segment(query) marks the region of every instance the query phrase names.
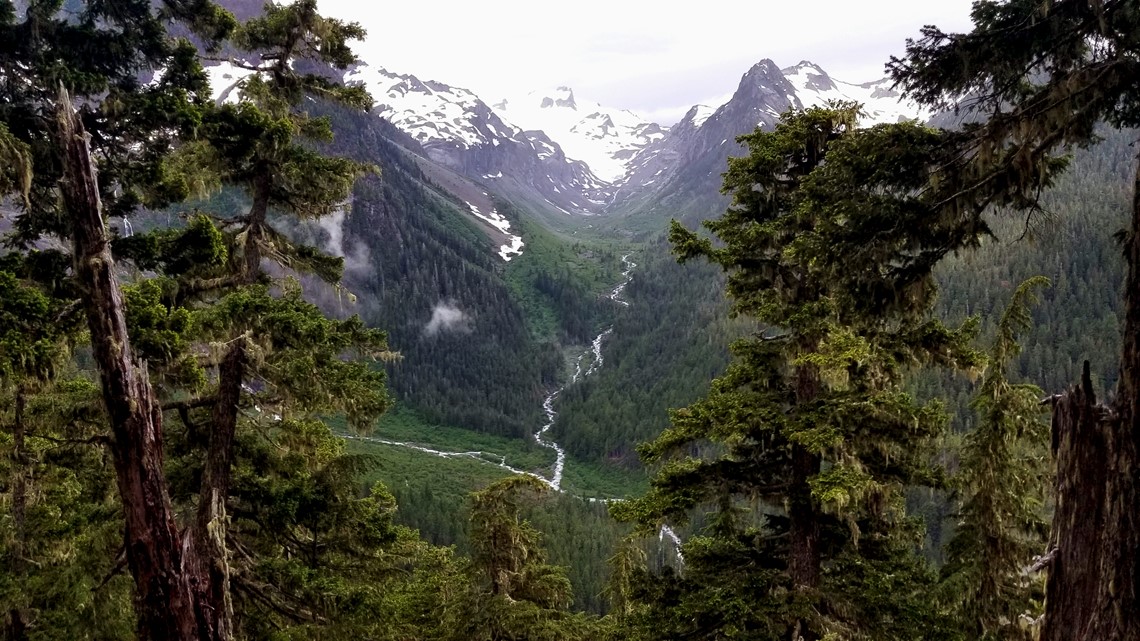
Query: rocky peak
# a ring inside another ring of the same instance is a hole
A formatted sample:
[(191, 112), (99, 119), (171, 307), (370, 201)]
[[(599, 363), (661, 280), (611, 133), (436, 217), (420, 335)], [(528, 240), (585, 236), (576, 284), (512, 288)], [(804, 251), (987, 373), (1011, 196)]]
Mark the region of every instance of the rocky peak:
[(757, 63), (744, 74), (730, 102), (742, 102), (748, 104), (790, 101), (795, 94), (794, 88), (787, 80), (777, 65), (771, 59), (764, 59)]
[(804, 81), (798, 84), (804, 88), (820, 92), (836, 90), (837, 86), (828, 74), (816, 64), (806, 60), (803, 60), (796, 65), (782, 70), (782, 74), (786, 77), (804, 75)]
[(553, 97), (549, 96), (544, 97), (541, 102), (540, 107), (544, 109), (555, 107), (577, 110), (577, 106), (572, 89), (566, 86), (559, 86), (556, 90), (556, 96)]

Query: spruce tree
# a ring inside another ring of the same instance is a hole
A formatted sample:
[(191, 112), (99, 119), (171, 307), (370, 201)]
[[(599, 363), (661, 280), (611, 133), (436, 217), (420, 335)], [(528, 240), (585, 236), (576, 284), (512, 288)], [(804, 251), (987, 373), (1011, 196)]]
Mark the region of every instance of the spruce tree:
[(977, 427), (967, 434), (961, 451), (960, 468), (954, 480), (959, 520), (954, 537), (949, 541), (941, 588), (943, 598), (955, 613), (964, 634), (971, 639), (1001, 641), (1031, 641), (1034, 637), (1033, 625), (1037, 620), (1043, 594), (1029, 571), (1035, 557), (1044, 553), (1046, 538), (1045, 502), (1049, 477), (1047, 424), (1042, 418), (1041, 391), (1036, 385), (1010, 383), (1007, 372), (1020, 351), (1018, 336), (1030, 327), (1029, 307), (1036, 301), (1034, 289), (1049, 284), (1043, 276), (1022, 282), (998, 323), (985, 374), (972, 405), (978, 416)]
[(903, 509), (902, 489), (914, 485), (939, 485), (942, 475), (931, 463), (931, 448), (947, 421), (938, 403), (920, 404), (903, 391), (903, 374), (922, 363), (964, 370), (978, 365), (979, 356), (967, 346), (977, 323), (949, 329), (929, 315), (935, 289), (930, 269), (947, 253), (975, 243), (983, 228), (966, 228), (935, 215), (922, 190), (939, 162), (940, 133), (910, 123), (857, 130), (858, 105), (839, 104), (784, 115), (774, 130), (742, 136), (750, 155), (730, 160), (723, 187), (733, 200), (724, 216), (704, 224), (721, 242), (714, 244), (675, 223), (670, 236), (681, 261), (703, 257), (725, 269), (733, 313), (755, 319), (763, 329), (733, 345), (734, 360), (704, 400), (672, 414), (673, 426), (641, 451), (647, 462), (659, 465), (649, 495), (613, 511), (650, 529), (665, 520), (688, 521), (694, 509), (706, 509), (703, 532), (685, 543), (685, 566), (679, 577), (652, 590), (658, 625), (650, 630), (651, 639), (690, 635), (696, 638), (815, 639), (826, 635), (910, 638), (923, 628), (936, 635), (944, 622), (922, 602), (933, 576), (913, 550), (920, 531)]
[[(1038, 196), (1065, 164), (1059, 154), (1097, 141), (1097, 127), (1131, 128), (1140, 125), (1140, 96), (1134, 88), (1140, 73), (1140, 9), (1134, 1), (1037, 0), (980, 1), (973, 4), (973, 31), (963, 34), (947, 33), (933, 26), (924, 29), (920, 38), (908, 42), (906, 56), (889, 64), (892, 76), (908, 96), (929, 107), (966, 110), (974, 121), (950, 138), (957, 151), (942, 169), (936, 200), (947, 215), (977, 216), (986, 205), (1002, 205), (1033, 213), (1039, 209)], [(1089, 375), (1054, 401), (1053, 440), (1057, 462), (1057, 495), (1043, 640), (1093, 638), (1110, 641), (1140, 638), (1140, 570), (1137, 566), (1140, 547), (1140, 454), (1140, 163), (1136, 165), (1130, 228), (1119, 235), (1128, 267), (1125, 282), (1119, 383), (1111, 407), (1098, 406)]]
[[(228, 531), (238, 418), (242, 408), (265, 409), (253, 422), (271, 441), (243, 451), (262, 455), (249, 478), (279, 480), (295, 491), (310, 490), (313, 500), (268, 538), (302, 535), (314, 570), (328, 567), (330, 558), (388, 541), (391, 530), (373, 517), (376, 499), (357, 499), (354, 476), (360, 469), (316, 415), (339, 411), (360, 427), (388, 406), (381, 370), (343, 357), (354, 353), (371, 358), (388, 355), (383, 333), (365, 328), (359, 320), (330, 321), (286, 282), (271, 291), (262, 268), (262, 255), (334, 282), (339, 277), (340, 261), (289, 241), (267, 223), (274, 209), (309, 217), (331, 212), (345, 201), (361, 166), (346, 160), (327, 158), (298, 138), (328, 139), (329, 123), (294, 109), (309, 94), (367, 107), (367, 94), (358, 88), (342, 88), (318, 74), (293, 73), (294, 65), (327, 64), (343, 67), (353, 60), (346, 41), (364, 35), (358, 26), (321, 18), (312, 2), (267, 7), (266, 15), (238, 27), (230, 14), (205, 1), (171, 2), (159, 5), (88, 5), (64, 12), (59, 2), (34, 2), (19, 13), (11, 2), (0, 3), (1, 151), (22, 161), (6, 165), (0, 186), (19, 195), (22, 208), (10, 240), (16, 260), (47, 234), (71, 241), (73, 269), (62, 262), (40, 280), (62, 280), (74, 289), (64, 309), (85, 311), (110, 426), (109, 445), (125, 520), (126, 560), (134, 580), (140, 637), (231, 639), (235, 634), (231, 580), (234, 567), (247, 577), (244, 594), (255, 594), (267, 569), (260, 555), (280, 550), (255, 546)], [(222, 184), (247, 188), (251, 192), (252, 210), (245, 216), (192, 216), (184, 228), (113, 240), (105, 229), (107, 216), (130, 217)], [(217, 52), (232, 34), (227, 51), (245, 47), (260, 60), (239, 105), (213, 106), (199, 58), (203, 50)], [(178, 458), (203, 464), (176, 462), (174, 479), (166, 479), (164, 415), (178, 413), (184, 432), (175, 432)], [(302, 451), (332, 453), (300, 466), (263, 455), (288, 442)], [(123, 286), (118, 266), (132, 264), (158, 277)], [(176, 520), (174, 503), (185, 502), (197, 518), (186, 524)], [(312, 611), (310, 604), (330, 602), (317, 591), (297, 610)], [(201, 45), (169, 36), (171, 22)], [(272, 516), (255, 512), (249, 521), (268, 527)], [(260, 589), (261, 605), (282, 603)], [(255, 497), (258, 488), (245, 483), (239, 494)], [(244, 546), (240, 564), (230, 545)]]
[(503, 640), (569, 640), (594, 638), (600, 631), (585, 615), (569, 613), (572, 589), (564, 568), (548, 564), (541, 534), (523, 516), (523, 509), (550, 489), (532, 476), (513, 476), (496, 482), (471, 495), (470, 529), (473, 552), (471, 563), (472, 580), (468, 592), (444, 623), (448, 639)]

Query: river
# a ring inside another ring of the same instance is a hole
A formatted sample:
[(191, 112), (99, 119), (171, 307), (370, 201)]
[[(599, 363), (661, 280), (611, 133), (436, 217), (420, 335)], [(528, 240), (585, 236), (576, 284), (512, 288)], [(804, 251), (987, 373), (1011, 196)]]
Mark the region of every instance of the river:
[[(469, 458), (497, 466), (513, 473), (529, 475), (543, 482), (556, 492), (563, 492), (562, 481), (567, 459), (565, 449), (549, 436), (549, 431), (554, 425), (558, 415), (555, 406), (556, 399), (568, 386), (573, 385), (599, 370), (604, 362), (602, 347), (605, 339), (614, 331), (612, 325), (598, 334), (587, 349), (575, 359), (575, 371), (565, 384), (552, 391), (544, 398), (542, 406), (547, 420), (533, 435), (538, 444), (555, 452), (555, 461), (548, 476), (512, 467), (506, 464), (505, 456), (484, 451), (450, 452), (437, 450), (420, 445), (369, 437), (352, 436), (346, 437), (394, 446), (403, 447), (445, 458)], [(624, 307), (629, 307), (630, 303), (623, 296), (625, 289), (631, 281), (633, 271), (637, 266), (628, 253), (621, 257), (623, 267), (622, 281), (611, 290), (608, 296), (610, 300)], [(659, 532), (659, 540), (669, 539), (679, 560), (683, 561), (680, 550), (681, 540), (668, 525), (662, 525)], [(600, 499), (590, 498), (591, 502), (609, 502), (621, 499)], [(589, 364), (583, 373), (583, 361), (589, 357)]]

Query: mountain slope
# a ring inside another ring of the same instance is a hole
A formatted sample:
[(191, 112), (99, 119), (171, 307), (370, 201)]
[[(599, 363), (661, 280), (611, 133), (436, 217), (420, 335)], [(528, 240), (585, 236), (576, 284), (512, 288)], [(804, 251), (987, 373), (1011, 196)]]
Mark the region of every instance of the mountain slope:
[(559, 143), (569, 157), (585, 162), (599, 179), (612, 183), (622, 183), (631, 163), (646, 146), (665, 137), (666, 129), (629, 111), (604, 107), (598, 103), (578, 100), (570, 88), (563, 86), (547, 91), (534, 91), (522, 96), (506, 99), (494, 104), (494, 109), (506, 119), (530, 130), (540, 130)]
[(744, 153), (736, 140), (737, 136), (775, 123), (782, 112), (795, 105), (795, 89), (772, 60), (762, 60), (745, 73), (729, 101), (709, 113), (707, 108), (695, 107), (661, 140), (643, 151), (626, 184), (617, 191), (610, 211), (629, 215), (630, 220), (621, 222), (626, 226), (647, 231), (658, 229), (664, 220), (696, 207), (703, 214), (722, 209), (724, 200), (719, 194), (720, 178), (727, 157)]
[(604, 194), (607, 184), (596, 177), (585, 163), (568, 158), (560, 146), (542, 131), (527, 131), (505, 121), (480, 98), (468, 90), (433, 81), (423, 81), (412, 75), (393, 73), (379, 67), (359, 65), (344, 74), (344, 82), (364, 84), (375, 100), (374, 113), (388, 121), (417, 141), (431, 160), (463, 175), (490, 185), (504, 178), (510, 182), (504, 189), (525, 192), (529, 191), (553, 208), (576, 214), (590, 213), (605, 201)]

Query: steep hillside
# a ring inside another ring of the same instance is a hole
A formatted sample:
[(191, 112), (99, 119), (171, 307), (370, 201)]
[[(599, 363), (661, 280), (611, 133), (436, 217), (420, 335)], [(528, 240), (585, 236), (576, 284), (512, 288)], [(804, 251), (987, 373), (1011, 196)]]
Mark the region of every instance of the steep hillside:
[(598, 179), (585, 163), (567, 157), (562, 148), (542, 131), (523, 129), (505, 121), (480, 98), (468, 90), (433, 81), (423, 81), (412, 75), (393, 73), (379, 67), (360, 65), (344, 74), (345, 83), (359, 83), (366, 87), (375, 100), (374, 114), (387, 120), (417, 141), (431, 160), (473, 179), (489, 183), (506, 178), (515, 189), (529, 190), (548, 203), (548, 207), (578, 214), (592, 212), (605, 202), (606, 183)]
[[(505, 201), (494, 200), (475, 185), (435, 166), (425, 170), (425, 161), (393, 141), (400, 138), (393, 126), (374, 116), (330, 110), (337, 134), (334, 150), (380, 166), (382, 174), (359, 181), (349, 212), (319, 230), (326, 247), (346, 257), (345, 287), (356, 295), (356, 302), (344, 310), (361, 313), (370, 325), (385, 328), (402, 359), (390, 365), (391, 383), (401, 401), (436, 422), (524, 439), (541, 421), (542, 394), (562, 376), (561, 343), (585, 342), (602, 314), (589, 282), (609, 263), (616, 270), (616, 256), (596, 256), (596, 250), (557, 240), (523, 244), (522, 253), (503, 254), (503, 238), (493, 236), (498, 228), (485, 220), (493, 213), (526, 240), (530, 234), (519, 227), (531, 224)], [(556, 309), (538, 333), (526, 307), (554, 295), (558, 298)], [(544, 274), (545, 292), (537, 290), (537, 278), (512, 278), (512, 272)], [(575, 267), (566, 257), (589, 255)]]
[(494, 104), (494, 109), (506, 119), (527, 129), (542, 131), (560, 144), (569, 157), (583, 161), (599, 179), (612, 184), (623, 183), (630, 166), (647, 146), (664, 138), (667, 129), (627, 110), (607, 108), (598, 103), (576, 99), (572, 89), (564, 86), (550, 90), (530, 92), (522, 96), (506, 98)]

